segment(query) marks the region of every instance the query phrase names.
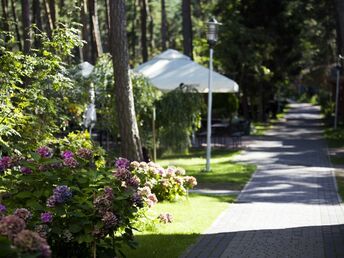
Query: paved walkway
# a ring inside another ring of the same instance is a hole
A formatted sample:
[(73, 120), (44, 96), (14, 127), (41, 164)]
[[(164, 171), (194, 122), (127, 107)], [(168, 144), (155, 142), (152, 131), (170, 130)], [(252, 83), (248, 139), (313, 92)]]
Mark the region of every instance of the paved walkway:
[(252, 143), (244, 154), (238, 157), (239, 161), (250, 162), (258, 164), (258, 169), (248, 184), (238, 197), (237, 203), (231, 205), (215, 222), (199, 240), (182, 257), (228, 257), (232, 258), (289, 257), (311, 258), (316, 257), (344, 257), (344, 209), (338, 199), (332, 168), (327, 156), (327, 149), (326, 144), (322, 137), (319, 109), (306, 104), (293, 104), (286, 118), (286, 122), (281, 123), (264, 137)]

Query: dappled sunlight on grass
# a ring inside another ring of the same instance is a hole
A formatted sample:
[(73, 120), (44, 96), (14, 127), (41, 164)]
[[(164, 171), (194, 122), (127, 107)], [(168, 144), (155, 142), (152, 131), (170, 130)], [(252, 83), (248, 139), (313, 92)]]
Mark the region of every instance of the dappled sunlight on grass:
[(342, 200), (343, 203), (344, 199), (344, 176), (343, 172), (340, 172), (336, 173), (336, 178), (338, 190), (338, 192)]
[(134, 250), (125, 249), (125, 254), (129, 257), (167, 257), (171, 258), (175, 257), (179, 257), (186, 248), (196, 241), (197, 237), (209, 227), (219, 214), (227, 208), (229, 203), (233, 202), (235, 197), (231, 196), (214, 196), (192, 194), (191, 193), (187, 199), (172, 203), (165, 202), (159, 203), (153, 208), (151, 216), (157, 216), (162, 213), (170, 213), (173, 217), (173, 223), (159, 224), (155, 227), (151, 227), (147, 230), (136, 234), (139, 245), (138, 249)]

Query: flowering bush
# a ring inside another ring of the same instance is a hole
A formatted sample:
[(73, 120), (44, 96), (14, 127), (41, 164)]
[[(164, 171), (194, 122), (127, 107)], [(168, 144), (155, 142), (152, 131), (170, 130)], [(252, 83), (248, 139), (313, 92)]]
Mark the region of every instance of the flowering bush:
[[(112, 257), (117, 254), (122, 243), (134, 246), (133, 230), (140, 222), (147, 223), (146, 211), (160, 200), (174, 200), (181, 196), (186, 195), (188, 189), (192, 188), (196, 183), (195, 178), (186, 176), (184, 169), (172, 167), (165, 169), (156, 164), (135, 161), (131, 162), (123, 158), (116, 159), (115, 169), (106, 166), (102, 150), (94, 147), (87, 134), (73, 133), (62, 139), (56, 139), (34, 150), (21, 155), (4, 156), (0, 158), (0, 226), (0, 248), (7, 246), (8, 251), (13, 253), (7, 257), (25, 257), (24, 254), (35, 255), (42, 257), (49, 257), (52, 251), (54, 257), (93, 257), (95, 253), (106, 257)], [(172, 222), (172, 217), (166, 215), (163, 219), (167, 222)]]
[(31, 217), (31, 212), (24, 208), (16, 209), (13, 215), (4, 216), (6, 212), (6, 207), (2, 204), (0, 214), (1, 214), (0, 225), (0, 237), (1, 257), (16, 257), (14, 256), (23, 257), (51, 257), (51, 250), (48, 244), (46, 239), (41, 236), (36, 232), (26, 229), (27, 224)]
[[(20, 156), (3, 156), (0, 160), (0, 220), (0, 234), (11, 251), (19, 250), (23, 253), (40, 252), (41, 257), (46, 250), (43, 244), (46, 238), (50, 245), (52, 253), (57, 257), (92, 257), (96, 253), (104, 255), (108, 253), (114, 256), (122, 242), (133, 246), (133, 225), (144, 216), (145, 211), (157, 202), (157, 197), (148, 190), (143, 193), (139, 178), (132, 172), (124, 169), (118, 170), (114, 173), (112, 168), (107, 168), (101, 150), (94, 147), (90, 141), (85, 135), (73, 133), (63, 139), (55, 140), (44, 146)], [(6, 212), (14, 214), (5, 217)], [(16, 257), (14, 254), (8, 257)]]
[[(185, 170), (181, 168), (171, 167), (164, 168), (157, 164), (152, 162), (147, 163), (145, 162), (139, 162), (135, 161), (131, 162), (123, 158), (119, 158), (115, 164), (116, 167), (115, 176), (123, 181), (126, 178), (126, 174), (132, 174), (134, 175), (133, 179), (136, 183), (145, 186), (139, 189), (146, 197), (154, 203), (155, 201), (154, 197), (161, 201), (165, 200), (174, 201), (180, 197), (187, 195), (187, 191), (197, 185), (197, 182), (195, 178), (191, 176), (185, 176)], [(155, 196), (150, 195), (152, 191)], [(132, 184), (132, 181), (127, 183)]]

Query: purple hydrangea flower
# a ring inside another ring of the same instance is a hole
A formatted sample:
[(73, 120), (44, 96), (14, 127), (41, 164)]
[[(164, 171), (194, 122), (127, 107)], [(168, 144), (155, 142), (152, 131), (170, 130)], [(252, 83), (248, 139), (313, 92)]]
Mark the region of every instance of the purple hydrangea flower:
[(53, 195), (48, 198), (47, 201), (46, 205), (49, 207), (53, 207), (57, 204), (60, 204), (65, 202), (69, 200), (72, 195), (72, 193), (69, 187), (64, 185), (60, 186), (57, 186), (53, 191)]
[(39, 224), (41, 225), (37, 225), (35, 228), (35, 232), (36, 232), (43, 238), (47, 238), (48, 234), (50, 230), (49, 226), (45, 224)]
[(107, 198), (112, 201), (113, 197), (113, 189), (110, 187), (105, 187), (104, 189), (104, 193)]
[(40, 236), (37, 232), (35, 232), (28, 230), (22, 230), (21, 232), (17, 234), (13, 241), (14, 245), (20, 249), (25, 251), (28, 252), (35, 252), (37, 251), (41, 253), (41, 257), (51, 257), (51, 251), (49, 246), (46, 240)]
[(49, 212), (43, 212), (45, 213), (41, 213), (41, 221), (44, 223), (51, 223), (53, 219), (53, 214)]
[(5, 205), (0, 204), (0, 213), (5, 213), (7, 209)]
[(46, 146), (41, 146), (43, 147), (39, 147), (36, 151), (42, 158), (48, 158), (52, 156), (52, 152), (50, 148)]
[(115, 177), (120, 180), (125, 181), (130, 179), (131, 178), (131, 174), (130, 171), (124, 168), (119, 167), (114, 174)]
[(20, 171), (21, 173), (26, 175), (31, 174), (32, 174), (33, 171), (29, 168), (27, 167), (21, 167)]
[(138, 207), (143, 207), (143, 200), (141, 195), (137, 193), (136, 193), (132, 196), (132, 200), (133, 204), (137, 206)]
[(15, 210), (14, 215), (24, 220), (24, 221), (28, 221), (32, 216), (31, 212), (28, 209), (24, 208), (19, 208)]
[(11, 167), (12, 161), (12, 159), (8, 156), (3, 156), (0, 160), (0, 171), (2, 171), (6, 169)]
[(61, 154), (61, 157), (64, 159), (73, 158), (74, 156), (73, 152), (69, 150), (65, 150), (67, 151), (63, 151)]
[(17, 234), (21, 231), (26, 227), (26, 225), (25, 221), (17, 216), (13, 215), (3, 217), (0, 221), (0, 235), (8, 236), (12, 240), (15, 236)]
[(104, 222), (105, 228), (111, 228), (117, 225), (118, 223), (118, 219), (115, 214), (114, 214), (111, 212), (107, 212), (103, 215), (102, 220), (103, 224)]
[(91, 159), (93, 154), (92, 150), (86, 148), (82, 148), (78, 150), (76, 154), (79, 157), (83, 159), (89, 160)]
[(110, 210), (111, 210), (112, 206), (112, 197), (110, 198), (109, 196), (105, 195), (101, 195), (94, 199), (93, 204), (95, 208), (99, 214), (104, 214)]
[(55, 197), (55, 201), (58, 203), (63, 203), (69, 199), (72, 195), (72, 193), (69, 187), (65, 185), (60, 185), (62, 186), (58, 186), (54, 189), (53, 194)]
[(129, 185), (135, 188), (139, 187), (140, 183), (140, 179), (136, 176), (134, 176), (132, 177), (127, 180), (128, 185)]
[(53, 194), (52, 196), (51, 196), (48, 198), (46, 203), (47, 207), (51, 207), (49, 208), (55, 207), (56, 202), (55, 197)]
[(64, 158), (63, 163), (64, 165), (70, 168), (74, 168), (78, 166), (78, 162), (72, 157), (68, 157), (70, 158)]
[(121, 168), (125, 169), (129, 168), (130, 162), (130, 161), (124, 158), (120, 158), (122, 157), (118, 158), (115, 162), (115, 167), (117, 168)]

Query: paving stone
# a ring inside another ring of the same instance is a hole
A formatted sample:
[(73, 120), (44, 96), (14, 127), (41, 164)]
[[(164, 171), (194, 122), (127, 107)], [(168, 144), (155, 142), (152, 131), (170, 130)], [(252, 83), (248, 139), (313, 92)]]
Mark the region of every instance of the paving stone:
[(214, 223), (205, 233), (194, 246), (188, 249), (181, 257), (228, 257), (232, 258), (263, 257), (298, 257), (302, 258), (325, 257), (344, 257), (344, 209), (339, 200), (336, 189), (332, 167), (327, 156), (327, 147), (322, 135), (320, 109), (307, 104), (293, 104), (290, 111), (286, 116), (286, 121), (279, 124), (264, 137), (260, 137), (251, 142), (247, 149), (235, 159), (241, 162), (257, 164), (258, 168), (251, 180), (239, 195), (236, 203), (231, 205)]

